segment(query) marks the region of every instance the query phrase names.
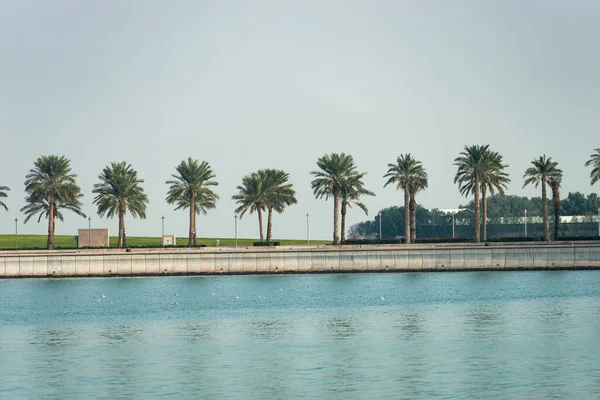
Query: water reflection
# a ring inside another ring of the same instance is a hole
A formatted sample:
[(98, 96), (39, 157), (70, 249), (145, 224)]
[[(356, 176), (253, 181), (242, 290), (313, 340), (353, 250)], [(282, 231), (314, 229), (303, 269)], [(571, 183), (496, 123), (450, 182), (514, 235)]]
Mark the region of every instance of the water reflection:
[(31, 344), (41, 349), (53, 350), (68, 347), (73, 347), (78, 345), (80, 341), (79, 332), (75, 329), (71, 328), (53, 327), (36, 327), (32, 332), (32, 339)]
[(343, 318), (331, 318), (326, 321), (325, 326), (327, 329), (327, 333), (333, 338), (337, 340), (347, 340), (353, 337), (357, 333), (358, 327), (356, 321), (352, 318), (347, 317)]
[(280, 338), (286, 335), (289, 328), (289, 322), (279, 319), (262, 319), (260, 320), (254, 320), (250, 321), (247, 325), (247, 329), (250, 335), (255, 338), (260, 339), (267, 340), (271, 340)]
[(399, 337), (406, 340), (420, 338), (423, 334), (424, 330), (423, 325), (424, 319), (422, 315), (417, 313), (412, 313), (410, 314), (402, 315), (394, 327), (400, 329), (399, 333), (400, 333)]
[(106, 325), (100, 335), (110, 341), (115, 342), (120, 342), (122, 343), (135, 341), (141, 338), (144, 330), (138, 327), (126, 324), (116, 324), (114, 325)]
[(210, 340), (212, 337), (209, 326), (205, 324), (188, 324), (181, 327), (177, 330), (179, 336), (185, 339), (191, 343), (196, 343), (207, 340)]

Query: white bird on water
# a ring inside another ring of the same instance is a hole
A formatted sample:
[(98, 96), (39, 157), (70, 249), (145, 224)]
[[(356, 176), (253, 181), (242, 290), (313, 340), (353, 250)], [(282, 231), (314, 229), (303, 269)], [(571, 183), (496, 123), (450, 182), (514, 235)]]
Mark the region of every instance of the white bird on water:
[(385, 300), (386, 299), (382, 296), (381, 295), (381, 300)]

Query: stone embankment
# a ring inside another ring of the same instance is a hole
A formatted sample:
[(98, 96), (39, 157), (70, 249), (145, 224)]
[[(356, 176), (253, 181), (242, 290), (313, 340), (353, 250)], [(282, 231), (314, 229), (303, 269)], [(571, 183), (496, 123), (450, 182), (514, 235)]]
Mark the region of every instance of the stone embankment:
[(555, 244), (495, 244), (490, 246), (469, 244), (435, 245), (428, 246), (408, 245), (330, 246), (283, 246), (275, 248), (254, 248), (148, 249), (134, 249), (130, 252), (114, 249), (94, 250), (32, 251), (16, 251), (0, 252), (0, 278), (33, 277), (135, 276), (174, 275), (315, 273), (356, 272), (496, 270), (575, 269), (600, 269), (600, 242)]

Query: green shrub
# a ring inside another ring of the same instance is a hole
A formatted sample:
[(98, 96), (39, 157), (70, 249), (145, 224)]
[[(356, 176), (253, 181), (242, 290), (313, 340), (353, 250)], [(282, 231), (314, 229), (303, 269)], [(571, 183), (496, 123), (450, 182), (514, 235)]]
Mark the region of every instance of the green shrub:
[(263, 246), (280, 246), (280, 242), (278, 241), (266, 242), (268, 241), (264, 241), (262, 242), (254, 242), (253, 245), (254, 246), (258, 247)]
[(348, 239), (341, 242), (342, 245), (359, 245), (380, 244), (399, 244), (403, 243), (403, 239)]
[(556, 241), (589, 241), (600, 240), (600, 236), (559, 236)]

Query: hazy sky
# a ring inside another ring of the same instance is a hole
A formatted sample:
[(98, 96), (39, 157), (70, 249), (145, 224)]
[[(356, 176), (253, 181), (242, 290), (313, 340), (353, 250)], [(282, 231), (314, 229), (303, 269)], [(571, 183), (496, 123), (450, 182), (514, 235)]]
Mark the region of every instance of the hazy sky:
[[(14, 220), (24, 203), (23, 178), (42, 153), (69, 156), (83, 193), (84, 211), (92, 214), (92, 227), (107, 227), (116, 235), (118, 220), (99, 219), (92, 204), (92, 189), (102, 168), (111, 161), (129, 161), (144, 180), (150, 201), (146, 220), (126, 219), (128, 235), (160, 236), (162, 215), (166, 216), (166, 232), (187, 236), (188, 212), (174, 210), (165, 202), (166, 180), (180, 161), (189, 156), (210, 162), (219, 180), (217, 208), (198, 219), (198, 236), (234, 236), (234, 204), (231, 199), (242, 176), (261, 168), (280, 168), (290, 173), (299, 203), (273, 219), (275, 238), (305, 238), (306, 212), (311, 214), (311, 238), (331, 239), (332, 201), (315, 200), (309, 185), (316, 160), (327, 152), (352, 153), (360, 169), (367, 172), (365, 183), (378, 197), (364, 199), (372, 214), (368, 217), (355, 208), (348, 215), (348, 225), (373, 217), (379, 209), (403, 202), (402, 192), (383, 187), (386, 164), (407, 151), (422, 161), (429, 175), (429, 189), (417, 197), (425, 207), (453, 208), (466, 202), (453, 183), (453, 160), (466, 144), (487, 144), (504, 155), (512, 181), (509, 194), (539, 195), (535, 188), (522, 189), (522, 174), (532, 159), (546, 153), (564, 169), (563, 192), (598, 190), (589, 186), (589, 169), (583, 165), (599, 142), (600, 126), (600, 1), (346, 1), (162, 1), (0, 0), (0, 185), (10, 186), (9, 212), (0, 209), (0, 233), (14, 232)], [(57, 227), (57, 234), (76, 234), (76, 228), (86, 228), (88, 222), (70, 213)], [(257, 237), (257, 216), (247, 215), (238, 224), (239, 237)], [(29, 221), (19, 232), (46, 233), (46, 224)]]

